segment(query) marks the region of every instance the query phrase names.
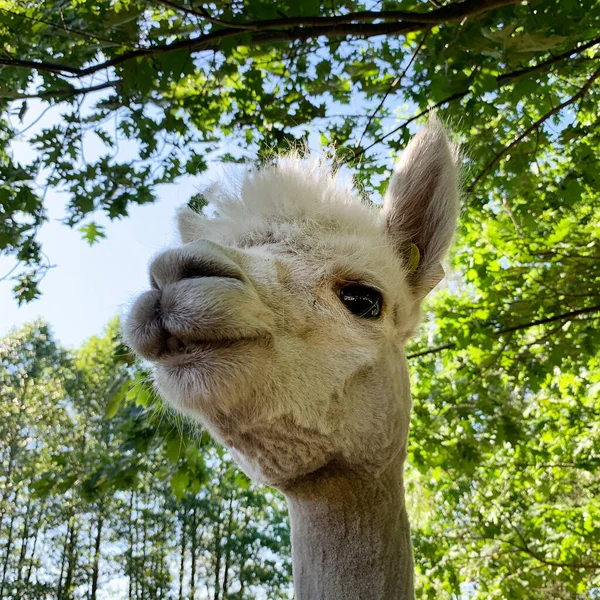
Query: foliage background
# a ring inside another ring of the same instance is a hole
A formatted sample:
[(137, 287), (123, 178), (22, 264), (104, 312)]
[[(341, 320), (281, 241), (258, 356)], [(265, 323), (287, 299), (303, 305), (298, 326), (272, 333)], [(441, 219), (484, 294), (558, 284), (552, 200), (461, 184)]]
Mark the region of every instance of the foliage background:
[[(600, 467), (598, 321), (600, 306), (599, 143), (600, 3), (590, 0), (464, 1), (336, 2), (214, 2), (209, 5), (181, 0), (54, 0), (46, 2), (0, 0), (0, 251), (18, 259), (11, 284), (22, 303), (36, 298), (49, 265), (37, 237), (46, 216), (45, 193), (50, 188), (68, 192), (67, 223), (93, 244), (105, 235), (97, 217), (125, 218), (132, 204), (155, 201), (158, 186), (186, 175), (200, 175), (214, 161), (244, 160), (296, 140), (335, 145), (338, 159), (356, 172), (365, 193), (376, 200), (385, 187), (393, 158), (434, 106), (464, 151), (464, 203), (449, 285), (429, 301), (422, 333), (409, 350), (415, 399), (408, 473), (420, 598), (597, 598), (600, 581), (599, 471)], [(183, 555), (186, 578), (191, 570), (188, 531), (207, 530), (198, 578), (214, 597), (235, 597), (237, 586), (223, 592), (224, 567), (214, 567), (219, 548), (237, 548), (228, 556), (245, 556), (238, 538), (213, 533), (228, 508), (204, 508), (229, 496), (236, 515), (246, 506), (259, 530), (251, 580), (270, 597), (286, 593), (286, 535), (277, 499), (250, 487), (214, 491), (237, 477), (209, 441), (172, 429), (172, 421), (153, 417), (155, 402), (137, 367), (108, 357), (119, 354), (113, 332), (73, 353), (57, 347), (43, 324), (34, 324), (6, 338), (3, 345), (2, 414), (9, 414), (0, 452), (2, 597), (89, 597), (110, 570), (108, 556), (128, 546), (143, 557), (133, 566), (131, 551), (116, 560), (128, 582), (129, 598), (193, 594), (187, 578), (180, 593), (172, 557)], [(61, 121), (30, 136), (18, 126), (33, 99), (61, 107)], [(11, 146), (16, 139), (29, 143), (32, 160), (17, 164)], [(83, 147), (90, 136), (102, 141), (105, 153), (87, 162)], [(127, 537), (126, 524), (143, 514), (144, 541)], [(185, 441), (185, 468), (172, 449), (180, 434)], [(47, 564), (46, 539), (55, 540), (55, 572)], [(194, 507), (212, 517), (201, 525), (189, 526)], [(119, 140), (135, 143), (134, 157), (119, 155)], [(160, 531), (162, 554), (144, 554)]]

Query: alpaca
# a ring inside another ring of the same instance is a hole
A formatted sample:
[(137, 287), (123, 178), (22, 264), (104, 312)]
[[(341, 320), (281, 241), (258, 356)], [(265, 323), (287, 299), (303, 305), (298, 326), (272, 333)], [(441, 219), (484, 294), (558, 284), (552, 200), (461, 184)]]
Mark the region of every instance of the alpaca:
[(287, 156), (246, 175), (238, 187), (228, 182), (208, 188), (207, 198), (217, 206), (217, 216), (209, 219), (186, 208), (177, 214), (182, 245), (156, 256), (150, 267), (151, 290), (138, 297), (125, 324), (125, 338), (137, 354), (154, 362), (155, 384), (162, 396), (179, 411), (201, 421), (249, 477), (281, 490), (287, 500), (291, 524), (294, 587), (297, 600), (408, 600), (413, 598), (413, 558), (404, 497), (403, 477), (411, 404), (404, 345), (418, 324), (421, 300), (444, 276), (440, 263), (452, 239), (458, 212), (456, 154), (440, 123), (434, 119), (410, 141), (392, 175), (382, 210), (362, 202), (324, 163)]

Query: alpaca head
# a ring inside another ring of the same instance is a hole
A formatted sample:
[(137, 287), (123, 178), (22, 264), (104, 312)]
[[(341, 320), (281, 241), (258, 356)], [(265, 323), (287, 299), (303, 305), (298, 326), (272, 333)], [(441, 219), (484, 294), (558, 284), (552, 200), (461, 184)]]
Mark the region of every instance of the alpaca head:
[(440, 261), (451, 241), (457, 213), (456, 159), (441, 125), (434, 121), (411, 141), (392, 177), (382, 210), (363, 203), (321, 164), (286, 156), (246, 176), (237, 190), (225, 184), (209, 189), (207, 195), (217, 208), (217, 217), (209, 219), (186, 208), (178, 214), (182, 245), (156, 256), (150, 267), (151, 290), (138, 297), (125, 324), (126, 338), (137, 354), (154, 362), (156, 387), (176, 409), (202, 421), (212, 434), (230, 449), (235, 459), (251, 477), (281, 487), (329, 464), (360, 472), (379, 472), (406, 447), (410, 407), (409, 385), (403, 346), (418, 322), (420, 301), (442, 276)]

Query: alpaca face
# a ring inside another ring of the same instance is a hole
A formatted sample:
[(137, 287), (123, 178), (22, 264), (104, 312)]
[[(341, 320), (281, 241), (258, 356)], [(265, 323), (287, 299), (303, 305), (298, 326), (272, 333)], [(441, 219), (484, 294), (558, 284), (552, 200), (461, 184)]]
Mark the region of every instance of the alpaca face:
[(153, 261), (150, 270), (151, 290), (139, 296), (125, 325), (126, 340), (138, 354), (154, 362), (156, 388), (176, 409), (201, 420), (251, 477), (283, 488), (295, 480), (330, 463), (353, 470), (377, 472), (405, 448), (409, 421), (410, 397), (403, 345), (416, 326), (423, 284), (406, 263), (401, 234), (392, 233), (390, 214), (360, 203), (348, 189), (341, 189), (324, 167), (291, 158), (246, 177), (240, 189), (227, 195), (222, 188), (212, 194), (220, 216), (210, 220), (188, 210), (180, 214), (181, 247), (164, 252)]

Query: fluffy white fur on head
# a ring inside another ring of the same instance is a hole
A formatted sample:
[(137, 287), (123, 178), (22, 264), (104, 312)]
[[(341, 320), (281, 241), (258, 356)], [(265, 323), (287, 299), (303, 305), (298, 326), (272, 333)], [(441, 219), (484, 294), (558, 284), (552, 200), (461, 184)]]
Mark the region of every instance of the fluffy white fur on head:
[[(155, 259), (151, 267), (153, 290), (139, 297), (126, 324), (127, 340), (138, 353), (156, 362), (157, 388), (175, 407), (202, 420), (251, 476), (280, 487), (330, 463), (351, 469), (379, 472), (405, 449), (409, 422), (410, 396), (403, 346), (417, 324), (420, 301), (436, 276), (436, 268), (453, 235), (456, 213), (456, 180), (452, 150), (439, 124), (433, 123), (409, 145), (391, 181), (383, 210), (366, 203), (322, 161), (289, 156), (250, 172), (238, 181), (227, 181), (210, 187), (204, 195), (216, 206), (216, 216), (210, 219), (185, 208), (178, 215), (183, 248), (170, 250)], [(381, 311), (373, 318), (351, 311), (341, 291), (351, 288), (379, 296)], [(420, 249), (421, 263), (411, 270), (404, 258), (412, 243)]]
[(233, 174), (227, 181), (215, 183), (207, 188), (203, 195), (215, 208), (218, 216), (214, 219), (204, 219), (188, 207), (183, 207), (178, 214), (178, 223), (181, 238), (184, 244), (202, 237), (216, 241), (225, 237), (232, 238), (254, 234), (260, 235), (267, 228), (285, 229), (285, 224), (318, 222), (323, 226), (328, 224), (330, 231), (350, 233), (363, 232), (370, 227), (379, 230), (382, 222), (380, 211), (363, 202), (352, 186), (350, 179), (345, 180), (327, 161), (311, 157), (302, 157), (295, 153), (278, 157), (274, 163), (245, 171), (241, 177)]

